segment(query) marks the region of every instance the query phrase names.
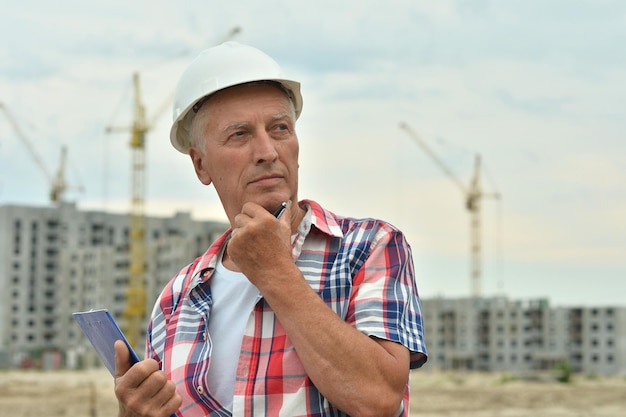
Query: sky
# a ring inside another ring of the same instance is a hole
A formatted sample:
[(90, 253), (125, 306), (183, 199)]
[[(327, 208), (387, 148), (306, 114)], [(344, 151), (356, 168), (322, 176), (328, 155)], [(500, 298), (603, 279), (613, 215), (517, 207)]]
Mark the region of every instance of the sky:
[[(195, 219), (227, 220), (213, 189), (199, 184), (188, 158), (169, 145), (170, 109), (166, 107), (181, 72), (200, 50), (226, 40), (236, 27), (241, 31), (230, 38), (260, 48), (276, 59), (290, 77), (301, 81), (305, 107), (296, 127), (300, 143), (300, 198), (314, 199), (339, 215), (382, 218), (403, 230), (412, 248), (419, 290), (422, 298), (470, 296), (470, 216), (465, 207), (466, 191), (474, 174), (476, 156), (480, 156), (481, 295), (520, 299), (548, 298), (553, 306), (626, 306), (626, 48), (626, 2), (614, 0), (441, 0), (434, 2), (403, 0), (287, 1), (114, 0), (82, 2), (78, 0), (2, 2), (0, 11), (0, 99), (49, 172), (54, 173), (59, 166), (61, 146), (67, 146), (66, 180), (70, 187), (64, 198), (87, 210), (127, 211), (130, 207), (131, 157), (128, 132), (107, 133), (107, 127), (128, 127), (132, 121), (132, 73), (140, 75), (142, 100), (153, 123), (146, 142), (146, 209), (148, 214), (168, 216), (178, 211), (191, 212)], [(0, 204), (48, 205), (49, 180), (4, 115), (0, 113)], [(399, 123), (406, 123), (453, 176), (449, 176)]]

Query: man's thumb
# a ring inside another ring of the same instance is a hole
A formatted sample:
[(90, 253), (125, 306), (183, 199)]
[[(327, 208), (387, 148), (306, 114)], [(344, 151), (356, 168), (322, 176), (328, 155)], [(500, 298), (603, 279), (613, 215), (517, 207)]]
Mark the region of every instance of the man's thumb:
[(115, 378), (123, 376), (127, 372), (131, 365), (130, 362), (130, 353), (128, 348), (125, 343), (121, 340), (117, 340), (114, 345), (115, 353)]

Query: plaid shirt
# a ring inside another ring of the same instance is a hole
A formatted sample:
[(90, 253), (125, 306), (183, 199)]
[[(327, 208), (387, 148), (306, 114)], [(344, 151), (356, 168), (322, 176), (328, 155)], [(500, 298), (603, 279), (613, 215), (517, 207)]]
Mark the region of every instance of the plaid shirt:
[[(249, 315), (238, 360), (232, 413), (224, 408), (209, 392), (206, 378), (211, 359), (211, 340), (208, 330), (212, 301), (209, 281), (222, 246), (231, 232), (227, 231), (200, 257), (174, 277), (165, 288), (156, 303), (149, 326), (147, 340), (147, 356), (156, 359), (183, 399), (178, 415), (187, 417), (198, 416), (320, 416), (346, 416), (324, 398), (308, 377), (293, 346), (269, 305), (261, 298)], [(324, 209), (313, 201), (305, 200), (299, 204), (308, 210), (294, 241), (292, 254), (296, 263), (309, 284), (335, 313), (366, 335), (401, 343), (411, 352), (411, 368), (419, 368), (426, 360), (422, 315), (415, 281), (410, 247), (401, 232), (389, 224), (373, 219), (356, 219), (340, 217)], [(408, 416), (409, 383), (405, 390), (402, 416)]]

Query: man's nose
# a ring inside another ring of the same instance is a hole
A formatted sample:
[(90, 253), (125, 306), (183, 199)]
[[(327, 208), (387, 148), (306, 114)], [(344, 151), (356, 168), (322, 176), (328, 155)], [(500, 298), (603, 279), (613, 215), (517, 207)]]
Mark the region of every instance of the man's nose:
[(271, 137), (267, 132), (263, 130), (262, 132), (255, 137), (254, 141), (254, 158), (257, 164), (261, 164), (267, 162), (271, 162), (277, 159), (278, 155), (276, 148), (276, 140)]

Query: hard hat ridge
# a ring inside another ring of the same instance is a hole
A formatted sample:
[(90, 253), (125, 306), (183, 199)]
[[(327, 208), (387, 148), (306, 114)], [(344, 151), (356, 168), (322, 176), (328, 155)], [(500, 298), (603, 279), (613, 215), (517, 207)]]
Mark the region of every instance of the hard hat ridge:
[(203, 50), (182, 74), (174, 93), (173, 114), (173, 122), (170, 133), (170, 139), (173, 146), (181, 152), (187, 154), (191, 145), (191, 140), (189, 132), (193, 118), (198, 108), (197, 104), (204, 101), (211, 94), (229, 87), (252, 82), (265, 81), (273, 81), (278, 83), (288, 94), (294, 105), (297, 119), (300, 115), (303, 105), (299, 82), (285, 78), (279, 65), (273, 59), (263, 52), (250, 46), (231, 41)]

